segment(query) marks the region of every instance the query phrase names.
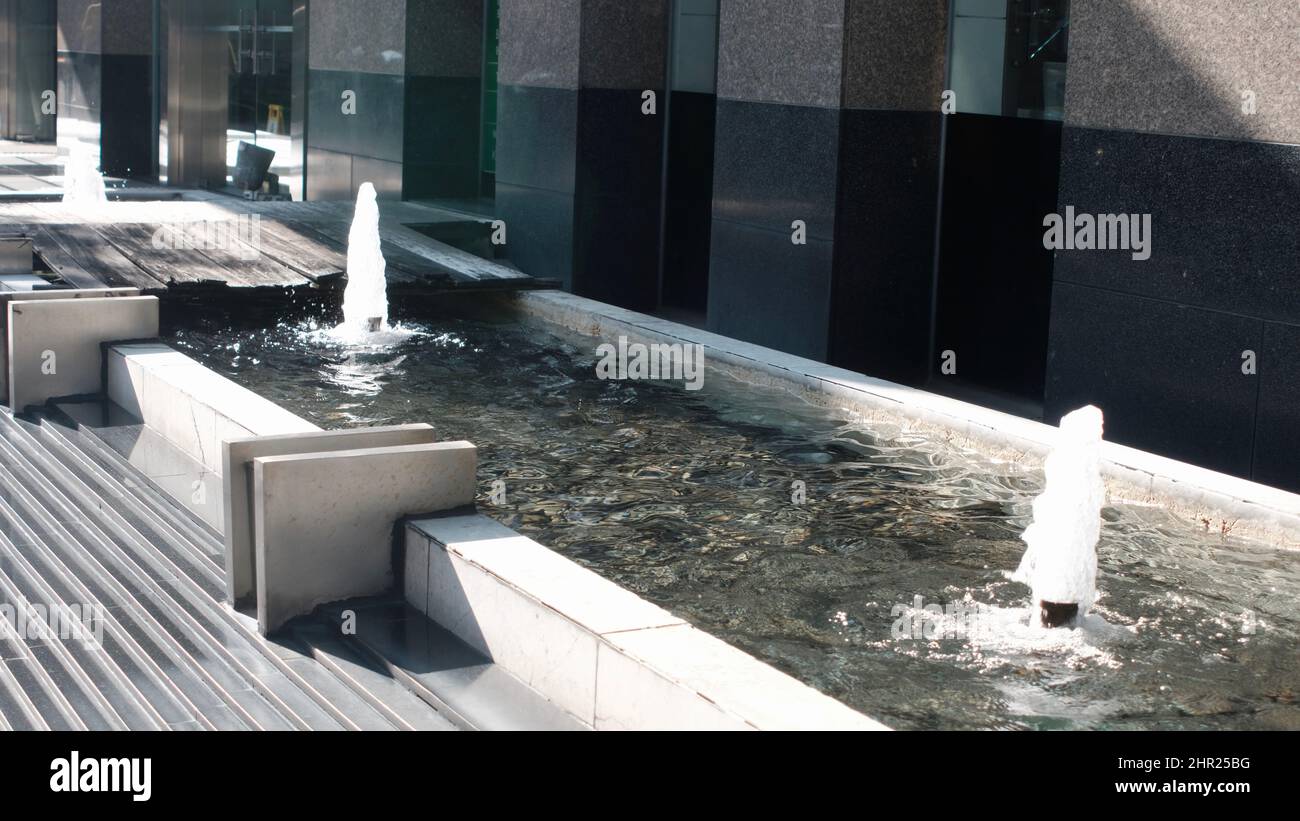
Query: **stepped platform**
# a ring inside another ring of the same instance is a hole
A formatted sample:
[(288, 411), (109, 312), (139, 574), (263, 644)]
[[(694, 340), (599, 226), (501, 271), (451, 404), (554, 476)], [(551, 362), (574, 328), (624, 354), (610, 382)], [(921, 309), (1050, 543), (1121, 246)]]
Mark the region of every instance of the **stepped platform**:
[[(206, 191), (130, 188), (110, 191), (111, 203), (91, 206), (67, 204), (48, 196), (29, 194), (17, 199), (0, 196), (0, 237), (30, 240), (51, 282), (77, 288), (132, 287), (159, 296), (175, 289), (235, 288), (239, 289), (332, 288), (340, 286), (347, 268), (347, 239), (353, 212), (352, 202), (257, 202)], [(380, 202), (381, 231), (390, 287), (393, 291), (514, 290), (554, 287), (555, 282), (536, 279), (495, 258), (496, 247), (486, 240), (491, 223), (418, 203)]]
[[(51, 407), (22, 419), (0, 410), (0, 600), (53, 628), (54, 612), (84, 614), (102, 635), (94, 642), (60, 636), (58, 629), (18, 631), (9, 616), (0, 628), (0, 729), (51, 730), (338, 730), (581, 729), (581, 725), (493, 662), (405, 605), (401, 597), (338, 603), (295, 620), (272, 638), (260, 636), (254, 618), (226, 605), (221, 536), (209, 523), (179, 504), (134, 461), (126, 444), (141, 438), (125, 413), (93, 405)], [(354, 635), (339, 628), (342, 612), (359, 613)], [(73, 420), (104, 419), (103, 428)]]

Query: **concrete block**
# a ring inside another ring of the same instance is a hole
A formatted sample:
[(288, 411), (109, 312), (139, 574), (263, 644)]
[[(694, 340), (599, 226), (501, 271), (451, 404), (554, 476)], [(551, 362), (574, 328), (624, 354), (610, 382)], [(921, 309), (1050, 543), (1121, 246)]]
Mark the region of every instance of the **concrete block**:
[(736, 731), (757, 729), (738, 717), (728, 714), (696, 692), (646, 666), (609, 645), (602, 643), (599, 651), (597, 693), (593, 728), (604, 731)]
[(434, 430), (427, 424), (408, 425), (332, 431), (317, 431), (252, 437), (244, 436), (228, 438), (221, 442), (220, 472), (223, 490), (223, 512), (221, 528), (224, 535), (227, 576), (227, 599), (232, 605), (255, 594), (256, 588), (254, 533), (249, 481), (249, 467), (256, 458), (332, 452), (434, 443)]
[(885, 729), (882, 725), (722, 641), (696, 629), (675, 616), (538, 543), (478, 514), (415, 520), (408, 525), (406, 539), (408, 558), (418, 549), (420, 563), (427, 554), (428, 580), (424, 587), (408, 575), (405, 585), (408, 602), (427, 602), (426, 615), (572, 715), (596, 729), (677, 730), (814, 729)]
[[(471, 515), (416, 521), (412, 526), (432, 538), (435, 544), (463, 558), (510, 585), (526, 591), (544, 608), (557, 612), (594, 634), (681, 624), (683, 620), (588, 569), (484, 516)], [(440, 607), (439, 603), (431, 601), (430, 608)], [(430, 591), (436, 582), (430, 581)]]
[(193, 513), (210, 526), (219, 531), (222, 524), (222, 488), (221, 477), (178, 449), (155, 431), (143, 425), (129, 424), (101, 430), (99, 435), (118, 453), (125, 458), (179, 505)]
[(407, 527), (405, 535), (404, 578), (403, 590), (405, 599), (410, 606), (422, 613), (428, 614), (428, 602), (429, 558), (432, 547), (429, 538)]
[[(455, 554), (434, 546), (429, 550), (429, 577), (427, 592), (431, 618), (567, 712), (590, 726), (594, 719), (598, 642), (597, 636), (543, 604), (528, 591), (515, 587)], [(520, 537), (519, 547), (530, 540)]]
[[(698, 693), (727, 714), (761, 730), (887, 730), (885, 726), (857, 712), (717, 638), (687, 625), (608, 634), (602, 637), (611, 648), (691, 692)], [(606, 680), (604, 691), (598, 693), (598, 712), (606, 721), (631, 722), (634, 711), (618, 709), (618, 703), (632, 688), (631, 681)], [(675, 720), (654, 729), (688, 729)]]
[(8, 293), (0, 292), (0, 364), (0, 396), (8, 398), (8, 303), (15, 301), (39, 301), (51, 299), (94, 299), (135, 296), (141, 295), (138, 288), (105, 288), (97, 289), (35, 291), (28, 293)]
[(103, 356), (100, 345), (105, 342), (156, 337), (159, 329), (159, 306), (156, 297), (117, 297), (107, 298), (13, 300), (8, 303), (8, 395), (10, 407), (17, 411), (55, 397), (102, 392)]
[(222, 474), (222, 442), (226, 439), (241, 439), (253, 436), (320, 432), (318, 427), (210, 370), (180, 353), (161, 343), (114, 346), (107, 355), (107, 391), (109, 398), (214, 473)]
[(320, 604), (384, 592), (394, 585), (392, 534), (396, 520), (409, 515), (471, 506), (476, 494), (477, 449), (467, 441), (322, 453), (254, 458), (253, 488), (257, 602), (259, 630), (267, 635), (295, 616), (307, 613)]

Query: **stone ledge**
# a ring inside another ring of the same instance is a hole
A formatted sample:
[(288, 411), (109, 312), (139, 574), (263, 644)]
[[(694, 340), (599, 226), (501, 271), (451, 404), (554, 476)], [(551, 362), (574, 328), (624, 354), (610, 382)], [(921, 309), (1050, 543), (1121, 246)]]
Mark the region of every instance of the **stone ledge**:
[(210, 370), (161, 342), (114, 345), (106, 354), (107, 383), (104, 389), (110, 399), (213, 473), (220, 475), (222, 471), (222, 443), (229, 439), (245, 439), (253, 436), (320, 432), (318, 427)]
[(227, 602), (234, 605), (256, 593), (255, 532), (249, 482), (249, 468), (257, 458), (343, 451), (431, 443), (435, 441), (433, 428), (426, 424), (284, 434), (224, 440), (221, 445), (221, 472), (223, 491), (222, 531), (224, 540), (227, 575)]
[[(960, 442), (995, 458), (1039, 465), (1055, 442), (1057, 428), (919, 389), (896, 384), (822, 363), (558, 291), (534, 291), (515, 295), (515, 303), (531, 314), (584, 335), (604, 339), (624, 335), (634, 342), (696, 343), (705, 347), (706, 373), (723, 371), (749, 382), (773, 385), (824, 407), (846, 408), (867, 418), (892, 423), (918, 432), (959, 438)], [(1300, 495), (1111, 442), (1103, 442), (1103, 470), (1111, 499), (1163, 506), (1195, 526), (1206, 520), (1235, 528), (1232, 532), (1283, 549), (1300, 550)]]
[(307, 613), (320, 604), (383, 593), (394, 587), (393, 532), (395, 523), (407, 516), (454, 509), (474, 504), (478, 450), (465, 441), (254, 458), (253, 463), (253, 493), (256, 591), (259, 629), (265, 636), (295, 616)]
[[(0, 363), (8, 363), (8, 303), (16, 301), (22, 302), (55, 299), (96, 299), (139, 296), (141, 292), (136, 288), (104, 288), (100, 289), (68, 289), (22, 292), (0, 292)], [(8, 368), (7, 364), (0, 366), (0, 395), (8, 399)]]
[(407, 525), (405, 593), (409, 603), (589, 726), (599, 729), (883, 729), (887, 728), (706, 633), (585, 568), (481, 515), (416, 520)]
[(54, 398), (99, 393), (104, 390), (102, 344), (112, 341), (156, 337), (159, 329), (159, 306), (157, 298), (136, 296), (84, 297), (69, 298), (12, 299), (1, 305), (7, 316), (7, 380), (9, 405), (16, 413)]

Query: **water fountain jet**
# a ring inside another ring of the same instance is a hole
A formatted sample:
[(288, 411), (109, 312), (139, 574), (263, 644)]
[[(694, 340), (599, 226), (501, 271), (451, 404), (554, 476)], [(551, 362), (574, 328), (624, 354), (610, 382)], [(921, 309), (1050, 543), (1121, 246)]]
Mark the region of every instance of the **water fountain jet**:
[(1103, 430), (1103, 414), (1097, 407), (1087, 406), (1065, 416), (1061, 422), (1056, 446), (1045, 462), (1046, 489), (1033, 503), (1033, 520), (1022, 536), (1028, 547), (1013, 578), (1030, 585), (1037, 608), (1039, 624), (1051, 628), (1076, 623), (1088, 613), (1096, 598), (1095, 584), (1097, 568), (1096, 546), (1100, 533), (1100, 511), (1106, 497), (1100, 470), (1100, 448)]
[(376, 191), (372, 183), (366, 182), (359, 189), (354, 216), (349, 234), (347, 260), (347, 282), (343, 303), (344, 323), (338, 330), (353, 334), (376, 334), (388, 329), (388, 305), (386, 287), (386, 261), (382, 253), (379, 226), (379, 213)]
[(108, 199), (103, 175), (96, 167), (94, 158), (88, 146), (78, 142), (71, 147), (69, 157), (64, 169), (64, 187), (63, 202), (68, 204), (83, 205), (93, 205), (107, 203)]

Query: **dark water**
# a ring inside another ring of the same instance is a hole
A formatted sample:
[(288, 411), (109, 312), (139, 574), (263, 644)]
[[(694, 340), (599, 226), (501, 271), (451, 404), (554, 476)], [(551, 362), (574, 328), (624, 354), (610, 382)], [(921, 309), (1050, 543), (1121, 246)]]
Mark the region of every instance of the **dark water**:
[[(774, 390), (754, 388), (710, 373), (701, 392), (686, 392), (680, 384), (598, 381), (594, 341), (497, 310), (490, 320), (460, 308), (427, 313), (416, 324), (423, 333), (379, 352), (330, 346), (298, 321), (271, 327), (222, 319), (195, 322), (176, 334), (175, 344), (211, 367), (326, 428), (429, 421), (445, 439), (468, 439), (480, 446), (480, 508), (489, 515), (873, 717), (899, 728), (1300, 728), (1300, 618), (1300, 556), (1205, 532), (1151, 508), (1108, 506), (1099, 553), (1100, 626), (1048, 633), (1024, 627), (1029, 589), (1005, 578), (1020, 560), (1030, 501), (1041, 488), (1040, 474), (889, 429), (873, 429)], [(907, 616), (919, 595), (923, 603), (984, 605), (979, 634), (913, 638)], [(505, 480), (506, 504), (494, 507), (487, 496), (493, 479)], [(806, 504), (792, 502), (795, 481), (806, 483)], [(895, 623), (906, 621), (906, 635), (894, 637)]]

